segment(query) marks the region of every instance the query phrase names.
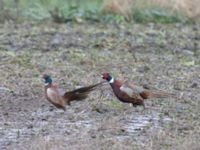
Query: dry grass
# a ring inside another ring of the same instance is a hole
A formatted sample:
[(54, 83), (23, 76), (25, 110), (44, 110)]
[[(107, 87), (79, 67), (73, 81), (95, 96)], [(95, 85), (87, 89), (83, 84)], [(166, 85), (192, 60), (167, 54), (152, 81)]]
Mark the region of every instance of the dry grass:
[[(29, 149), (30, 150), (50, 150), (48, 149), (55, 150), (67, 150), (65, 149), (75, 150), (79, 149), (84, 150), (94, 150), (92, 149), (100, 150), (105, 149), (110, 150), (114, 149), (115, 150), (122, 150), (120, 149), (129, 150), (133, 150), (131, 149), (138, 150), (142, 149), (145, 150), (172, 150), (170, 149), (179, 150), (198, 150), (200, 147), (200, 145), (197, 138), (196, 140), (195, 137), (191, 135), (183, 139), (176, 135), (170, 134), (166, 132), (160, 131), (158, 131), (150, 134), (153, 134), (144, 143), (138, 144), (134, 138), (129, 138), (126, 140), (115, 139), (111, 137), (103, 138), (100, 136), (94, 137), (96, 138), (91, 138), (89, 134), (86, 131), (83, 136), (78, 136), (73, 138), (65, 136), (58, 135), (50, 136), (43, 136), (33, 138), (31, 141), (27, 141), (23, 146), (17, 147), (17, 149), (25, 150)], [(176, 138), (176, 140), (173, 139)]]
[(172, 10), (173, 11), (178, 11), (184, 13), (188, 16), (192, 18), (195, 18), (200, 16), (200, 1), (198, 0), (172, 0), (168, 1), (162, 0), (150, 0), (154, 3), (152, 4), (156, 4), (164, 8), (168, 8)]
[[(31, 150), (61, 150), (69, 149), (73, 150), (77, 149), (86, 150), (95, 149), (99, 150), (110, 149), (140, 150), (163, 149), (161, 150), (199, 149), (200, 129), (199, 105), (200, 75), (199, 61), (200, 55), (193, 55), (193, 45), (195, 32), (191, 26), (162, 25), (158, 24), (153, 25), (135, 24), (128, 26), (120, 27), (120, 33), (119, 28), (114, 25), (105, 26), (104, 24), (81, 24), (70, 26), (64, 24), (42, 23), (40, 24), (9, 24), (1, 25), (0, 32), (4, 36), (0, 36), (1, 45), (0, 50), (0, 66), (1, 70), (0, 79), (0, 116), (1, 120), (0, 127), (0, 149)], [(146, 102), (147, 109), (143, 111), (139, 108), (134, 108), (126, 104), (120, 103), (112, 93), (109, 85), (105, 85), (100, 92), (98, 90), (90, 95), (89, 98), (82, 102), (74, 102), (71, 107), (67, 107), (67, 111), (64, 113), (51, 106), (44, 97), (43, 84), (40, 80), (40, 76), (44, 72), (48, 73), (52, 76), (53, 80), (66, 90), (71, 90), (79, 86), (87, 85), (101, 81), (101, 77), (97, 74), (105, 70), (111, 72), (114, 77), (124, 80), (129, 80), (136, 84), (147, 84), (153, 87), (168, 91), (176, 92), (179, 98), (151, 100)], [(133, 50), (128, 50), (125, 46), (129, 40), (131, 42)], [(134, 52), (136, 54), (137, 62), (132, 56)], [(196, 62), (191, 64), (191, 60)], [(199, 32), (200, 27), (196, 28)]]
[(121, 14), (126, 16), (130, 14), (131, 13), (132, 7), (134, 3), (134, 1), (130, 0), (124, 0), (126, 1), (118, 0), (104, 0), (102, 6), (102, 11), (106, 12), (111, 13)]
[(185, 14), (186, 15), (191, 18), (196, 18), (200, 16), (200, 1), (198, 0), (168, 0), (170, 1), (162, 0), (151, 0), (148, 2), (144, 0), (122, 0), (105, 0), (103, 1), (102, 10), (106, 12), (111, 12), (124, 15), (129, 15), (133, 7), (141, 8), (151, 6), (158, 6), (162, 8), (166, 8), (173, 12), (174, 11), (180, 12)]

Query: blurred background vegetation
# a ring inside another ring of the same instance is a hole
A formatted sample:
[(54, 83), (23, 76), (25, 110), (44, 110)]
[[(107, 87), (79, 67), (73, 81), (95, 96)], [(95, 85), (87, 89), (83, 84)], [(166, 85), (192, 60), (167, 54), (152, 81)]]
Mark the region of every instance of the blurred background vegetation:
[(51, 19), (57, 22), (67, 22), (71, 21), (78, 22), (86, 21), (103, 22), (115, 22), (119, 23), (124, 22), (134, 22), (143, 23), (147, 22), (168, 23), (172, 23), (181, 22), (186, 23), (199, 21), (200, 15), (200, 0), (142, 0), (36, 0), (32, 1), (28, 0), (0, 0), (0, 21), (3, 22), (9, 20), (19, 21), (30, 20), (42, 20)]

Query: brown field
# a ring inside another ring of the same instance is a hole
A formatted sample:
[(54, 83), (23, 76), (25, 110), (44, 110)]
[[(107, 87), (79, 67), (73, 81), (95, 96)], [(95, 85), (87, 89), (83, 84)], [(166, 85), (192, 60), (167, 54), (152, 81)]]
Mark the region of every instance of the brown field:
[[(6, 23), (0, 25), (0, 111), (0, 150), (75, 150), (79, 149), (84, 150), (142, 150), (200, 150), (200, 145), (200, 54), (199, 35), (200, 26), (185, 25), (173, 24), (175, 25), (137, 24), (122, 26), (99, 24), (66, 24), (60, 25), (49, 22), (44, 23), (30, 23), (18, 24)], [(68, 91), (77, 87), (87, 85), (98, 82), (102, 80), (98, 74), (106, 70), (111, 72), (113, 76), (122, 80), (129, 80), (138, 85), (147, 84), (154, 88), (160, 89), (169, 92), (176, 93), (176, 98), (156, 99), (151, 99), (146, 102), (146, 110), (139, 107), (135, 108), (127, 104), (123, 104), (116, 99), (112, 94), (109, 84), (92, 93), (89, 98), (81, 102), (73, 102), (71, 107), (68, 107), (66, 112), (57, 109), (48, 102), (44, 97), (43, 83), (40, 76), (45, 72), (50, 74), (55, 82)]]

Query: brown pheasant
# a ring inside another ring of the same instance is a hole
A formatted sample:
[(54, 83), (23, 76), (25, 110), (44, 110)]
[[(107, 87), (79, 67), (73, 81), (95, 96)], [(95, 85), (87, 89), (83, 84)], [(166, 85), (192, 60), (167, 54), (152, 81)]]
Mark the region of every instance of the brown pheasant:
[(45, 74), (43, 77), (45, 84), (45, 95), (47, 100), (51, 103), (58, 108), (63, 109), (65, 112), (66, 108), (65, 105), (70, 105), (71, 101), (77, 101), (82, 100), (86, 98), (87, 98), (88, 94), (92, 91), (97, 87), (101, 85), (102, 85), (103, 82), (98, 83), (93, 85), (88, 86), (76, 89), (72, 91), (69, 91), (67, 92), (62, 89), (58, 88), (58, 86), (53, 84), (50, 76)]
[(109, 73), (102, 73), (102, 78), (108, 81), (110, 84), (112, 88), (114, 93), (116, 96), (121, 102), (130, 103), (134, 106), (141, 105), (144, 107), (145, 107), (144, 101), (145, 99), (154, 98), (165, 98), (170, 96), (171, 94), (164, 92), (153, 90), (147, 89), (143, 87), (132, 84), (130, 84), (127, 82), (123, 83), (123, 84), (118, 80), (114, 79)]

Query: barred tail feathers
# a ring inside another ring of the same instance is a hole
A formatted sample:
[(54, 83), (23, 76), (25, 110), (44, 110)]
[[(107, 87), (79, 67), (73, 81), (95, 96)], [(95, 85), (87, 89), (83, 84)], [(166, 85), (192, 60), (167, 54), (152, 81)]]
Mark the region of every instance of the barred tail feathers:
[(92, 85), (76, 89), (72, 91), (67, 92), (64, 94), (64, 98), (65, 97), (67, 101), (79, 100), (83, 100), (83, 99), (87, 98), (89, 93), (94, 90), (99, 86), (104, 85), (102, 84), (106, 82), (101, 82), (93, 85)]

